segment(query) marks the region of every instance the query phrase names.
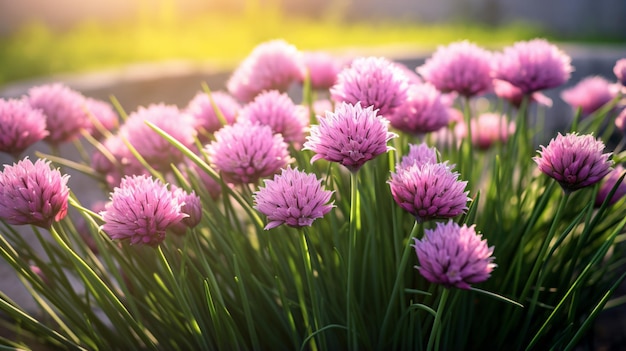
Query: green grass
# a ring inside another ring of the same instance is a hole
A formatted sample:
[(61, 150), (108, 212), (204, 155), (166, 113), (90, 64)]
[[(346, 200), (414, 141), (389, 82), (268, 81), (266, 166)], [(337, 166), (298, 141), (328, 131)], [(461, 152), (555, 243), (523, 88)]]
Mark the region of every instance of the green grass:
[(349, 23), (333, 19), (315, 20), (287, 15), (275, 10), (251, 11), (239, 15), (223, 13), (207, 13), (188, 18), (172, 15), (155, 19), (140, 15), (132, 21), (106, 24), (86, 21), (66, 31), (54, 31), (40, 24), (28, 25), (9, 37), (0, 38), (0, 85), (22, 79), (58, 73), (77, 72), (114, 67), (119, 65), (138, 62), (180, 59), (202, 62), (209, 61), (227, 67), (233, 67), (259, 43), (273, 38), (282, 38), (295, 45), (301, 50), (334, 49), (350, 46), (367, 47), (400, 44), (419, 49), (429, 49), (458, 40), (467, 39), (482, 45), (493, 47), (539, 36), (549, 37), (539, 29), (521, 24), (512, 24), (505, 27), (493, 28), (472, 24), (425, 25), (405, 22), (385, 22), (375, 23), (353, 22)]

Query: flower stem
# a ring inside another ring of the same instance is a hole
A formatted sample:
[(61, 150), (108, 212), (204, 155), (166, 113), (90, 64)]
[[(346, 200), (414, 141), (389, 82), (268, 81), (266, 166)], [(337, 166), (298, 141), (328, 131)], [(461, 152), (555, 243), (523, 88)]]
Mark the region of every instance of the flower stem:
[(347, 315), (348, 345), (350, 350), (356, 349), (357, 341), (356, 331), (354, 329), (354, 321), (355, 317), (352, 313), (355, 304), (353, 288), (354, 272), (354, 247), (356, 244), (356, 236), (361, 227), (360, 214), (360, 203), (358, 187), (358, 172), (351, 172), (351, 199), (350, 218), (348, 256), (348, 270), (346, 296), (347, 305)]
[(401, 297), (396, 297), (401, 284), (400, 284), (405, 273), (405, 269), (411, 249), (411, 241), (417, 234), (420, 230), (422, 224), (418, 221), (415, 221), (414, 225), (409, 237), (408, 241), (404, 247), (403, 253), (398, 267), (394, 284), (392, 292), (390, 296), (386, 312), (384, 317), (382, 326), (380, 331), (381, 335), (380, 339), (382, 342), (382, 338), (389, 322), (391, 311), (395, 301), (401, 300)]
[(441, 320), (449, 292), (450, 289), (444, 288), (439, 301), (437, 309), (437, 313), (435, 317), (434, 323), (432, 328), (427, 347), (427, 351), (433, 350), (433, 344), (435, 345), (435, 349), (438, 349), (439, 342), (441, 334), (441, 329), (442, 324)]

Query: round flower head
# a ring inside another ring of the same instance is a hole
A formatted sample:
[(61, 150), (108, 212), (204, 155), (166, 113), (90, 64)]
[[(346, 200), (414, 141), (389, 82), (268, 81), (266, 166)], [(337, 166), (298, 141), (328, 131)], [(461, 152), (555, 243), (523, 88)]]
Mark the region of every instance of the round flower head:
[(381, 115), (386, 117), (392, 113), (397, 108), (403, 104), (407, 98), (408, 79), (402, 70), (397, 67), (397, 65), (384, 58), (374, 57), (367, 57), (365, 58), (358, 58), (353, 61), (349, 67), (342, 70), (337, 77), (337, 83), (330, 90), (331, 96), (334, 101), (350, 103), (354, 105), (360, 102), (364, 107), (372, 106)]
[(378, 116), (373, 107), (362, 108), (359, 102), (355, 105), (347, 103), (342, 103), (336, 107), (335, 112), (327, 112), (325, 117), (319, 120), (320, 124), (311, 127), (310, 135), (304, 145), (303, 150), (310, 150), (317, 154), (312, 157), (311, 162), (321, 159), (342, 164), (352, 172), (358, 171), (366, 162), (391, 149), (386, 143), (398, 135), (388, 132), (388, 120)]
[(178, 224), (173, 224), (170, 228), (175, 234), (184, 234), (188, 228), (194, 228), (199, 224), (202, 218), (202, 207), (200, 198), (194, 192), (188, 193), (182, 189), (177, 187), (173, 187), (172, 193), (181, 205), (182, 204), (180, 211), (187, 216), (181, 220)]
[(86, 98), (85, 102), (88, 113), (88, 123), (86, 129), (94, 138), (99, 139), (103, 137), (101, 130), (102, 129), (109, 131), (113, 130), (119, 126), (118, 116), (111, 105), (103, 101), (90, 98)]
[[(595, 205), (598, 207), (602, 205), (602, 204), (608, 196), (610, 192), (616, 185), (619, 180), (624, 174), (626, 170), (622, 165), (618, 165), (605, 177), (601, 185), (598, 193), (595, 200)], [(617, 187), (617, 188), (613, 195), (608, 202), (608, 205), (612, 205), (618, 201), (626, 195), (626, 182), (622, 181)]]
[(626, 87), (626, 58), (622, 58), (622, 59), (617, 60), (615, 65), (613, 69), (613, 71), (618, 81), (621, 85)]
[(397, 171), (401, 170), (406, 169), (414, 165), (420, 166), (426, 163), (437, 163), (437, 152), (435, 148), (431, 148), (425, 143), (418, 144), (420, 145), (412, 144), (409, 145), (409, 153), (402, 157), (401, 161), (396, 167)]
[(297, 146), (301, 146), (305, 140), (305, 135), (309, 122), (308, 110), (302, 106), (295, 105), (289, 96), (285, 93), (281, 93), (275, 90), (271, 90), (260, 94), (251, 102), (244, 106), (240, 112), (240, 120), (247, 120), (253, 123), (270, 126), (273, 132), (282, 134), (285, 142), (292, 143)]
[(456, 287), (462, 289), (470, 289), (472, 284), (476, 284), (487, 280), (495, 267), (493, 253), (494, 247), (488, 247), (486, 240), (482, 239), (482, 235), (476, 233), (474, 224), (468, 228), (465, 224), (461, 226), (449, 220), (449, 223), (437, 223), (436, 229), (426, 229), (423, 240), (415, 239), (414, 247), (420, 265), (418, 269), (421, 275), (429, 281), (436, 284), (441, 284), (447, 288)]
[(305, 52), (303, 57), (304, 59), (304, 63), (308, 71), (311, 87), (316, 90), (326, 90), (333, 86), (336, 82), (337, 76), (341, 69), (341, 64), (339, 60), (326, 52), (321, 51), (317, 52)]
[(575, 133), (569, 133), (564, 136), (559, 133), (556, 138), (552, 139), (547, 147), (541, 146), (540, 156), (534, 157), (533, 160), (538, 164), (539, 170), (558, 181), (565, 192), (571, 192), (581, 188), (595, 184), (610, 172), (612, 163), (610, 159), (610, 153), (602, 153), (605, 147), (604, 143), (600, 140), (595, 139), (592, 135), (579, 135)]
[(147, 121), (151, 122), (187, 147), (191, 147), (194, 141), (195, 131), (193, 119), (189, 114), (181, 113), (175, 105), (153, 104), (146, 108), (141, 107), (136, 111), (130, 114), (128, 118), (120, 129), (119, 134), (128, 141), (149, 164), (156, 169), (161, 171), (169, 169), (171, 164), (175, 164), (181, 162), (184, 158), (182, 152), (180, 151), (145, 123)]
[[(513, 107), (519, 108), (525, 95), (520, 88), (517, 87), (506, 81), (498, 79), (494, 79), (493, 82), (494, 93), (500, 98), (508, 101)], [(548, 97), (540, 92), (533, 92), (530, 96), (530, 102), (536, 102), (539, 104), (550, 107), (552, 106), (552, 100)]]
[(311, 226), (315, 219), (321, 218), (334, 207), (330, 199), (333, 192), (322, 189), (321, 181), (316, 178), (315, 174), (309, 174), (290, 167), (282, 170), (281, 174), (275, 175), (273, 180), (265, 180), (265, 188), (261, 187), (254, 195), (256, 209), (267, 216), (269, 222), (264, 229), (268, 230), (283, 224), (293, 227)]
[(626, 136), (626, 108), (624, 108), (618, 115), (615, 120), (615, 124), (618, 129)]
[(239, 65), (230, 78), (227, 83), (227, 89), (232, 95), (241, 101), (248, 102), (254, 99), (255, 96), (265, 90), (278, 90), (282, 92), (286, 91), (292, 83), (302, 81), (305, 72), (305, 68), (302, 53), (298, 51), (296, 47), (282, 40), (272, 40), (258, 45), (246, 59)]
[[(222, 128), (224, 124), (233, 124), (241, 107), (234, 97), (227, 93), (220, 91), (212, 92), (210, 96), (204, 92), (198, 92), (188, 104), (186, 108), (187, 113), (194, 117), (195, 121), (194, 125), (201, 141), (208, 141), (207, 134), (211, 134)], [(211, 101), (212, 98), (214, 105), (221, 113), (224, 119), (223, 121), (219, 118)]]
[(579, 83), (572, 87), (563, 91), (561, 94), (562, 99), (575, 109), (581, 108), (583, 115), (588, 116), (612, 100), (617, 96), (618, 90), (605, 78), (598, 76), (593, 76), (582, 79)]
[(80, 93), (69, 88), (62, 84), (56, 83), (57, 84), (42, 85), (31, 88), (28, 92), (28, 99), (31, 106), (37, 109), (41, 109), (46, 118), (46, 126), (49, 134), (44, 140), (51, 145), (55, 145), (75, 139), (80, 135), (80, 131), (89, 127), (89, 121), (85, 109), (85, 97)]
[(57, 170), (51, 170), (49, 161), (38, 159), (34, 164), (28, 159), (23, 159), (12, 166), (6, 165), (0, 175), (0, 217), (10, 224), (17, 225), (29, 224), (49, 229), (53, 222), (59, 221), (67, 215), (69, 189), (67, 185), (68, 175), (63, 175)]
[(107, 151), (107, 156), (99, 150), (95, 150), (91, 159), (91, 167), (97, 172), (103, 175), (110, 189), (112, 189), (119, 185), (122, 178), (126, 175), (134, 175), (149, 174), (148, 171), (131, 152), (120, 135), (119, 133), (106, 138), (102, 144), (103, 149)]
[[(506, 143), (510, 135), (514, 134), (515, 128), (515, 124), (512, 122), (507, 123), (506, 117), (495, 113), (483, 113), (476, 118), (471, 120), (472, 132), (472, 144), (482, 150), (486, 150), (496, 143)], [(459, 122), (455, 131), (458, 139), (462, 139), (466, 137), (467, 133), (467, 129), (464, 122)]]
[(448, 111), (449, 107), (442, 98), (441, 94), (432, 84), (426, 83), (425, 84), (411, 85), (408, 94), (408, 99), (392, 114), (387, 117), (393, 127), (404, 132), (415, 134), (422, 134), (436, 131), (448, 125), (449, 121), (449, 115)]
[(144, 175), (140, 176), (125, 177), (120, 184), (111, 194), (111, 201), (105, 205), (105, 210), (100, 213), (104, 221), (102, 228), (112, 239), (127, 240), (132, 244), (140, 244), (152, 246), (156, 246), (164, 240), (166, 231), (180, 222), (188, 216), (181, 211), (182, 205), (177, 197), (160, 181)]
[(255, 183), (261, 178), (273, 175), (291, 161), (288, 150), (288, 146), (280, 134), (274, 134), (269, 126), (256, 124), (243, 120), (232, 125), (226, 126), (215, 133), (215, 140), (206, 147), (210, 163), (220, 172), (225, 181), (237, 184), (244, 184)]
[(571, 65), (571, 58), (552, 44), (543, 39), (535, 39), (528, 41), (520, 41), (511, 46), (504, 48), (503, 52), (496, 54), (493, 66), (493, 77), (497, 79), (507, 81), (521, 90), (523, 94), (530, 94), (537, 91), (548, 89), (560, 86), (568, 80), (573, 69)]
[(391, 175), (389, 183), (394, 199), (399, 206), (413, 215), (418, 222), (439, 218), (452, 218), (467, 211), (468, 193), (465, 189), (467, 182), (458, 180), (459, 174), (451, 171), (450, 167), (445, 163), (425, 163), (421, 165), (415, 165), (399, 170)]
[(0, 99), (0, 151), (10, 154), (16, 158), (29, 147), (44, 138), (49, 134), (46, 128), (46, 119), (40, 110), (34, 109), (27, 103), (23, 100), (11, 99), (8, 100)]
[(492, 86), (492, 82), (490, 74), (491, 70), (491, 62), (492, 54), (488, 51), (474, 44), (467, 41), (453, 42), (447, 46), (440, 46), (432, 56), (427, 59), (425, 63), (416, 69), (418, 73), (422, 76), (424, 80), (432, 84), (439, 90), (445, 93), (454, 92), (467, 97), (479, 95), (491, 90)]

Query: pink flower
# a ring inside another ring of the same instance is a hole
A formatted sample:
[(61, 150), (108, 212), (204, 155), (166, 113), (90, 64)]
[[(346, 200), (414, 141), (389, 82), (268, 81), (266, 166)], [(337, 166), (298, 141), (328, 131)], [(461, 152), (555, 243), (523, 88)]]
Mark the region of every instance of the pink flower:
[(164, 240), (166, 231), (180, 222), (188, 216), (181, 211), (182, 205), (177, 197), (160, 181), (147, 176), (126, 176), (121, 182), (119, 187), (115, 188), (111, 195), (111, 201), (105, 205), (105, 210), (100, 213), (105, 223), (102, 228), (112, 239), (121, 240), (127, 240), (132, 244), (140, 244), (152, 246), (156, 246)]
[(407, 155), (403, 156), (400, 163), (396, 165), (396, 171), (398, 172), (401, 170), (407, 169), (412, 166), (416, 165), (420, 166), (426, 163), (437, 163), (437, 152), (435, 147), (430, 148), (426, 143), (422, 143), (418, 145), (414, 144), (409, 144), (409, 152)]
[(326, 52), (320, 51), (315, 52), (305, 52), (303, 57), (305, 65), (308, 71), (311, 87), (316, 90), (326, 90), (333, 86), (336, 82), (338, 73), (340, 72), (342, 66), (341, 61)]
[(496, 54), (493, 66), (493, 78), (499, 79), (507, 81), (521, 90), (526, 95), (538, 91), (557, 87), (567, 82), (573, 69), (571, 65), (571, 58), (555, 46), (543, 39), (534, 39), (529, 41), (520, 41), (511, 46), (504, 48), (503, 52)]
[(302, 53), (297, 50), (295, 46), (289, 44), (283, 40), (272, 40), (258, 45), (252, 52), (239, 66), (233, 73), (227, 83), (227, 88), (230, 93), (241, 101), (246, 102), (253, 100), (255, 96), (265, 90), (276, 90), (285, 92), (292, 83), (301, 81), (304, 75), (305, 69)]
[(3, 172), (0, 172), (0, 217), (10, 224), (17, 225), (29, 224), (49, 229), (54, 222), (58, 222), (67, 215), (69, 189), (67, 185), (68, 175), (61, 175), (60, 171), (50, 169), (50, 162), (39, 158), (34, 164), (27, 158), (11, 166), (5, 164)]
[(297, 228), (311, 225), (315, 219), (321, 218), (334, 207), (330, 199), (333, 192), (322, 189), (321, 181), (316, 178), (315, 174), (309, 174), (290, 167), (275, 175), (273, 180), (265, 180), (265, 187), (260, 187), (258, 191), (253, 194), (256, 203), (255, 208), (262, 213), (267, 216), (269, 222), (264, 229), (268, 230), (283, 224)]
[(613, 71), (618, 81), (622, 86), (626, 86), (626, 58), (622, 58), (622, 59), (617, 60), (615, 65), (613, 69)]
[(44, 139), (48, 144), (56, 145), (76, 139), (80, 134), (81, 130), (89, 128), (89, 120), (87, 119), (85, 97), (81, 94), (59, 83), (55, 84), (43, 85), (31, 88), (28, 93), (28, 100), (31, 106), (36, 109), (40, 109), (46, 117), (46, 124), (49, 135)]
[(354, 105), (347, 103), (342, 103), (336, 107), (335, 112), (327, 112), (325, 117), (319, 120), (320, 124), (311, 127), (310, 135), (304, 145), (303, 150), (310, 150), (317, 154), (311, 158), (311, 163), (321, 159), (342, 164), (352, 172), (358, 171), (366, 162), (391, 149), (386, 143), (398, 135), (388, 132), (388, 121), (378, 115), (372, 106), (363, 109), (359, 102)]
[(541, 146), (540, 156), (532, 158), (538, 165), (539, 170), (558, 181), (565, 192), (570, 192), (595, 184), (610, 172), (612, 164), (610, 158), (611, 153), (602, 153), (605, 147), (604, 143), (600, 140), (595, 139), (592, 135), (579, 135), (575, 133), (569, 133), (564, 136), (559, 133), (556, 138), (551, 140), (547, 147)]
[(422, 76), (424, 80), (432, 84), (443, 93), (454, 92), (467, 97), (479, 95), (487, 92), (492, 89), (492, 82), (490, 74), (491, 70), (491, 62), (492, 54), (488, 51), (474, 44), (467, 41), (453, 42), (447, 46), (440, 46), (434, 54), (422, 65), (415, 70)]
[(150, 127), (144, 122), (149, 121), (186, 146), (191, 147), (194, 142), (195, 131), (193, 117), (185, 113), (180, 112), (175, 105), (153, 104), (146, 108), (141, 107), (136, 111), (130, 114), (128, 118), (119, 130), (119, 135), (127, 140), (137, 151), (151, 166), (160, 171), (169, 170), (171, 164), (176, 164), (182, 161), (184, 158), (182, 153)]
[[(512, 105), (517, 108), (519, 108), (525, 95), (521, 89), (517, 87), (506, 81), (498, 79), (494, 79), (493, 82), (494, 89), (494, 93), (500, 98), (508, 101)], [(533, 92), (530, 96), (530, 102), (536, 102), (539, 104), (550, 107), (552, 106), (552, 100), (540, 92)]]
[[(485, 150), (489, 149), (494, 143), (506, 143), (510, 135), (514, 134), (515, 128), (515, 124), (512, 122), (507, 122), (506, 116), (501, 115), (494, 113), (483, 113), (476, 118), (471, 120), (472, 132), (472, 142), (478, 149)], [(461, 122), (456, 130), (457, 137), (460, 139), (465, 138), (467, 134), (467, 129), (465, 123)]]
[(220, 172), (225, 181), (237, 184), (244, 184), (255, 183), (261, 178), (273, 175), (286, 165), (291, 162), (287, 145), (280, 134), (274, 134), (269, 126), (254, 124), (245, 120), (225, 127), (215, 133), (215, 141), (206, 146), (209, 160), (215, 169)]
[[(188, 104), (185, 111), (195, 118), (194, 125), (199, 137), (203, 141), (209, 141), (208, 136), (223, 127), (224, 124), (233, 124), (241, 107), (234, 97), (227, 93), (220, 91), (212, 92), (210, 98), (208, 93), (202, 92), (198, 92)], [(215, 106), (223, 116), (224, 120), (220, 120), (211, 101), (212, 98)]]
[(476, 233), (474, 225), (467, 227), (466, 225), (460, 226), (450, 220), (448, 223), (438, 223), (435, 229), (425, 229), (425, 234), (423, 240), (415, 239), (414, 247), (420, 265), (418, 269), (421, 275), (429, 281), (436, 284), (441, 284), (447, 288), (454, 287), (462, 289), (470, 289), (472, 284), (476, 284), (487, 280), (496, 266), (493, 255), (494, 247), (488, 247), (486, 240), (482, 239), (482, 235)]
[(49, 133), (46, 129), (46, 118), (40, 110), (32, 108), (26, 101), (13, 99), (8, 100), (0, 99), (0, 151), (12, 155), (16, 158), (29, 147), (39, 141), (46, 137)]
[(189, 193), (180, 188), (173, 186), (172, 192), (174, 196), (178, 201), (182, 205), (180, 211), (187, 216), (178, 223), (171, 226), (170, 228), (173, 233), (180, 235), (185, 234), (187, 229), (196, 227), (200, 222), (202, 218), (202, 207), (200, 198), (193, 191)]
[(615, 124), (618, 129), (625, 135), (626, 135), (626, 108), (624, 108), (618, 115), (615, 120)]
[(624, 174), (626, 170), (622, 165), (618, 165), (606, 175), (603, 180), (595, 200), (595, 206), (598, 207), (602, 205), (602, 204), (608, 196), (611, 190), (617, 185), (617, 188), (613, 195), (608, 202), (608, 205), (612, 205), (614, 204), (626, 195), (626, 182), (622, 181), (618, 186), (617, 183)]
[(418, 222), (440, 218), (452, 218), (467, 211), (468, 193), (465, 189), (467, 182), (458, 180), (459, 174), (451, 171), (451, 167), (444, 163), (424, 163), (420, 165), (415, 164), (406, 168), (400, 167), (396, 172), (391, 174), (391, 178), (389, 182), (392, 194), (397, 204), (415, 217)]
[(379, 115), (386, 116), (392, 114), (394, 110), (403, 104), (407, 98), (408, 79), (404, 73), (393, 63), (384, 58), (374, 57), (356, 58), (348, 68), (343, 69), (338, 75), (337, 82), (330, 90), (332, 99), (337, 102), (345, 102), (354, 105), (360, 102), (365, 107), (373, 106), (373, 110), (378, 110)]
[(411, 85), (408, 91), (408, 99), (388, 117), (392, 126), (401, 131), (413, 134), (422, 134), (436, 131), (448, 125), (449, 121), (448, 105), (442, 97), (440, 92), (429, 83)]
[(108, 156), (112, 158), (111, 160), (103, 153), (99, 150), (95, 150), (91, 159), (91, 167), (97, 172), (105, 176), (103, 177), (111, 190), (120, 184), (121, 179), (126, 175), (133, 175), (150, 174), (143, 165), (136, 159), (127, 146), (119, 133), (109, 137), (102, 143), (102, 147), (108, 151)]
[(286, 93), (281, 93), (275, 90), (270, 90), (260, 94), (251, 102), (244, 106), (240, 112), (239, 118), (242, 120), (247, 120), (253, 123), (270, 126), (274, 133), (281, 133), (286, 143), (292, 143), (298, 147), (304, 143), (306, 130), (309, 124), (309, 111), (303, 106), (297, 106)]
[(582, 79), (579, 83), (572, 87), (563, 91), (561, 94), (562, 99), (575, 109), (581, 108), (583, 115), (588, 116), (612, 100), (617, 96), (618, 90), (605, 78), (598, 76), (593, 76)]
[(85, 103), (88, 114), (88, 122), (86, 128), (89, 133), (96, 139), (101, 139), (103, 136), (99, 128), (102, 128), (107, 131), (111, 131), (119, 127), (118, 116), (111, 105), (103, 101), (90, 98), (86, 98)]

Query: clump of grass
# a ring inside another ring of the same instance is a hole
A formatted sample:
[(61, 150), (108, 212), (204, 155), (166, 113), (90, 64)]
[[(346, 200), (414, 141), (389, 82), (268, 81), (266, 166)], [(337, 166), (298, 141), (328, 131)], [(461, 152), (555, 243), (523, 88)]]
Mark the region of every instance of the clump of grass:
[(456, 40), (467, 39), (486, 46), (497, 46), (538, 36), (547, 36), (540, 29), (519, 23), (496, 28), (473, 24), (428, 25), (405, 21), (384, 21), (375, 23), (362, 21), (342, 21), (328, 17), (316, 20), (299, 16), (288, 15), (279, 10), (270, 8), (261, 10), (246, 11), (242, 14), (209, 12), (185, 18), (175, 15), (161, 16), (156, 19), (140, 15), (131, 20), (109, 23), (86, 21), (66, 30), (53, 30), (39, 23), (32, 23), (22, 28), (11, 36), (0, 38), (0, 84), (27, 78), (58, 73), (77, 72), (107, 68), (129, 63), (175, 59), (182, 59), (194, 61), (209, 61), (231, 68), (250, 52), (251, 48), (263, 41), (275, 38), (284, 38), (302, 50), (335, 49), (351, 46), (368, 47), (396, 44), (427, 50)]

